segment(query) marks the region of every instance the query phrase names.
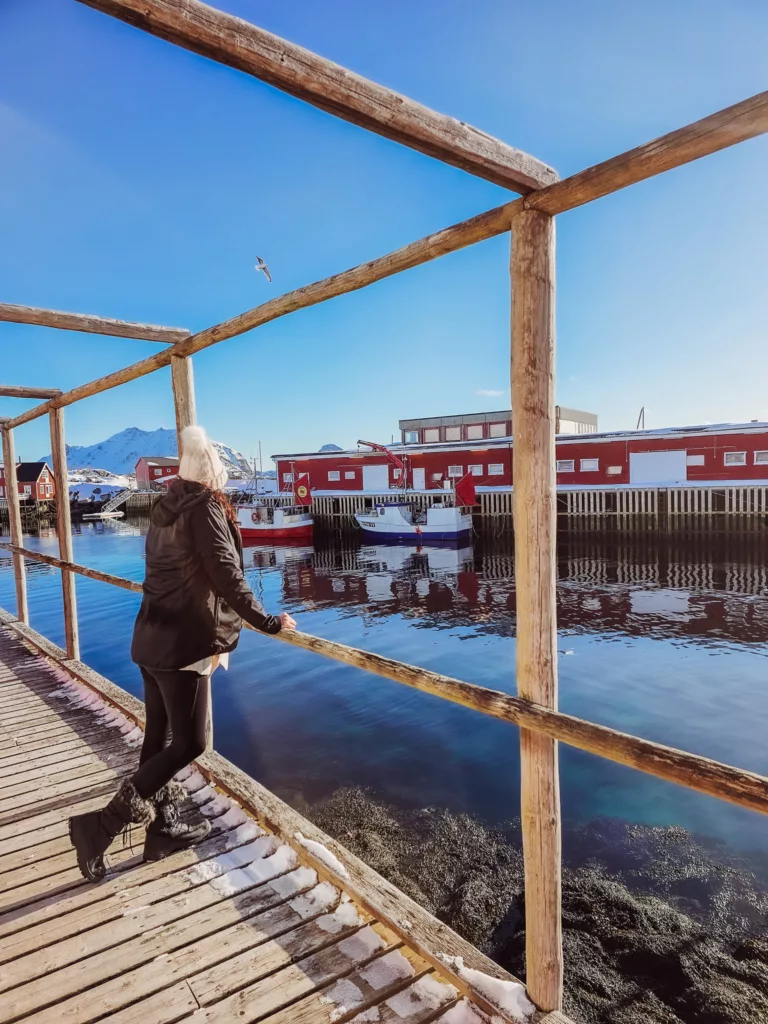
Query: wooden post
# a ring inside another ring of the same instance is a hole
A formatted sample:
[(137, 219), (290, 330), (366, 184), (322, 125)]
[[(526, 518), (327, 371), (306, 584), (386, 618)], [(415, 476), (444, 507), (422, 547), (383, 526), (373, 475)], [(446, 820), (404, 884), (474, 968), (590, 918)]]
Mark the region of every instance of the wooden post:
[[(5, 486), (8, 505), (11, 540), (14, 545), (23, 546), (22, 529), (13, 433), (12, 429), (4, 427), (2, 431), (2, 442)], [(24, 557), (14, 553), (13, 559), (17, 609), (17, 617), (23, 624), (29, 624), (29, 618)]]
[[(557, 702), (556, 567), (554, 343), (554, 218), (528, 209), (513, 221), (511, 260), (512, 294), (512, 347), (511, 370), (514, 447), (514, 518), (517, 627), (517, 686), (519, 696), (555, 710)], [(521, 729), (521, 814), (525, 868), (526, 974), (529, 995), (541, 1010), (561, 1010), (563, 982), (561, 903), (561, 831), (557, 742), (531, 730)]]
[[(74, 562), (70, 512), (68, 476), (64, 427), (64, 409), (52, 409), (49, 415), (52, 450), (53, 471), (56, 490), (57, 531), (60, 557), (63, 561)], [(61, 572), (67, 658), (80, 660), (75, 580), (74, 574), (63, 568)]]
[[(192, 357), (172, 356), (171, 361), (172, 382), (176, 421), (178, 449), (179, 459), (182, 453), (182, 433), (185, 428), (196, 423), (196, 411)], [(208, 751), (213, 749), (212, 697), (211, 690), (211, 676), (207, 678), (208, 701), (209, 709), (206, 728), (206, 744)]]

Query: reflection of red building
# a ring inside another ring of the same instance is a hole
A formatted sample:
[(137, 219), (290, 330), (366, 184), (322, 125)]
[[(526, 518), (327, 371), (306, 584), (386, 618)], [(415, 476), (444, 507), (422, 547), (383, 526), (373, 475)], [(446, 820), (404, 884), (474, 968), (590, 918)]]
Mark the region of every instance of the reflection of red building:
[[(557, 436), (556, 450), (558, 488), (677, 486), (681, 484), (768, 483), (768, 422), (654, 430)], [(477, 488), (509, 488), (513, 482), (513, 440), (512, 436), (472, 441), (400, 443), (389, 448), (406, 462), (409, 488), (419, 491), (444, 490), (466, 473), (474, 474)], [(381, 452), (335, 451), (273, 456), (282, 490), (289, 489), (293, 473), (308, 473), (315, 494), (382, 493), (401, 486), (401, 473)]]

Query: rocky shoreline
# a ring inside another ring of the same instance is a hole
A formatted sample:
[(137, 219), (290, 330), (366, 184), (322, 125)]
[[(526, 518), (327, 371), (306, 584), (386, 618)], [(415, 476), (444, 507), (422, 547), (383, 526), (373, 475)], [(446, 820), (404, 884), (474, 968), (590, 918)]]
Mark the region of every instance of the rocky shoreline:
[[(768, 1019), (768, 856), (747, 863), (721, 845), (693, 837), (682, 829), (633, 826), (619, 821), (601, 820), (564, 833), (563, 917), (566, 970), (566, 1011), (577, 1024), (764, 1024)], [(525, 977), (525, 913), (519, 821), (495, 830), (472, 818), (439, 809), (400, 809), (383, 803), (361, 789), (342, 789), (303, 812), (409, 895), (518, 977)]]

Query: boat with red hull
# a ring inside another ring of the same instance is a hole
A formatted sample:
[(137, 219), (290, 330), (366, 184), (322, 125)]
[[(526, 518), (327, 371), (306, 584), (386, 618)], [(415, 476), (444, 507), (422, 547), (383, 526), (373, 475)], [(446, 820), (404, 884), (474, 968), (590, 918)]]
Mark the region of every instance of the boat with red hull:
[(261, 504), (236, 506), (238, 521), (243, 538), (267, 541), (278, 541), (282, 543), (305, 542), (313, 539), (314, 522), (308, 507), (291, 506), (283, 507), (271, 507)]

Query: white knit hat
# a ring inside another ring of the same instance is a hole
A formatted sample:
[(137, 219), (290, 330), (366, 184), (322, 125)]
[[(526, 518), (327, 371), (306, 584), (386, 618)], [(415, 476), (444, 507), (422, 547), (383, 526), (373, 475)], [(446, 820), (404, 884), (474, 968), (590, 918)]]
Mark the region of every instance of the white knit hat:
[(189, 426), (182, 431), (182, 453), (178, 475), (182, 479), (200, 483), (214, 490), (221, 490), (226, 484), (228, 476), (217, 451), (208, 439), (205, 430), (198, 426)]

